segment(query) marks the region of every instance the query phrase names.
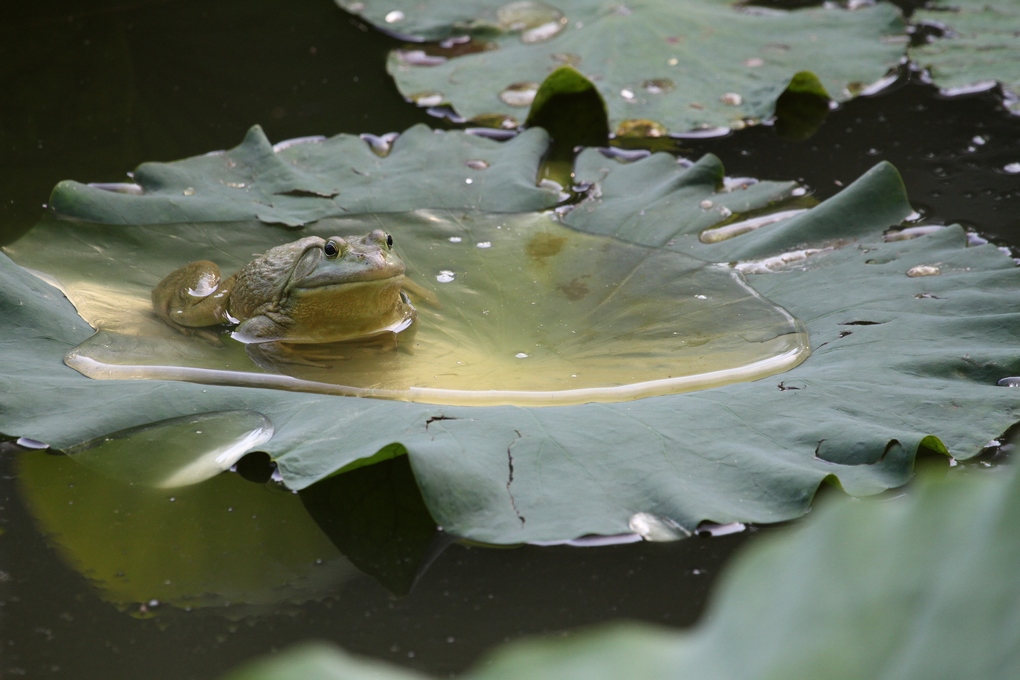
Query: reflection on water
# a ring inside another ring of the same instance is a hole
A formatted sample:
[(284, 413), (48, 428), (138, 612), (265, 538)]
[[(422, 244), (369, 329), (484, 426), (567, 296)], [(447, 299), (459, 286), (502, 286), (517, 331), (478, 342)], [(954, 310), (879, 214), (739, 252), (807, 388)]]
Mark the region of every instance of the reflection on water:
[(423, 500), (406, 455), (399, 456), (328, 478), (300, 491), (301, 501), (320, 528), (330, 539), (359, 569), (373, 577), (392, 593), (399, 595), (407, 594), (427, 567), (455, 539), (439, 531)]
[(130, 484), (138, 484), (166, 489), (185, 486), (203, 481), (231, 468), (247, 451), (268, 441), (274, 432), (271, 422), (261, 414), (249, 411), (229, 411), (174, 418), (106, 435), (75, 446), (66, 451), (75, 461), (106, 475)]
[[(343, 560), (335, 559), (307, 518), (294, 518), (297, 494), (280, 495), (229, 474), (171, 495), (148, 489), (164, 502), (142, 507), (133, 496), (117, 504), (96, 502), (103, 493), (132, 488), (109, 482), (84, 490), (98, 475), (65, 458), (37, 452), (21, 452), (0, 448), (0, 501), (4, 505), (0, 599), (3, 609), (1, 667), (10, 677), (72, 677), (112, 679), (215, 678), (251, 656), (310, 639), (326, 639), (354, 653), (399, 662), (442, 678), (463, 671), (493, 645), (503, 640), (591, 625), (620, 617), (673, 626), (691, 626), (702, 612), (710, 585), (732, 551), (755, 535), (749, 532), (721, 538), (583, 548), (560, 546), (493, 550), (457, 544), (448, 547), (417, 581), (409, 595), (397, 598), (365, 577), (348, 577)], [(231, 586), (216, 602), (231, 605), (202, 608), (191, 598), (188, 613), (165, 597), (140, 620), (123, 615), (96, 595), (138, 614), (141, 606), (167, 578), (187, 580), (205, 592)], [(267, 578), (263, 601), (278, 596), (277, 605), (247, 606), (232, 581), (250, 582), (263, 573), (286, 574), (288, 567), (298, 581), (292, 589)], [(345, 547), (371, 544), (360, 537), (386, 533), (381, 514), (370, 529), (347, 518), (331, 537), (350, 531)], [(392, 496), (401, 485), (394, 470), (392, 487), (360, 476), (362, 502), (350, 498), (365, 513), (373, 495)], [(142, 581), (136, 592), (116, 601), (98, 575), (115, 573), (124, 569), (124, 576), (105, 579)], [(160, 542), (171, 545), (192, 539), (184, 548), (187, 554), (204, 556), (202, 568), (221, 573), (203, 576)], [(326, 522), (342, 503), (320, 505), (302, 498), (308, 511), (327, 533)], [(301, 604), (290, 604), (313, 589), (298, 590), (309, 572), (332, 577)], [(128, 511), (143, 513), (132, 525), (147, 528), (117, 539), (117, 531)], [(207, 501), (197, 514), (190, 494), (208, 486)], [(64, 561), (86, 570), (95, 588), (62, 565)], [(100, 559), (98, 541), (107, 541), (105, 548), (122, 554)], [(33, 477), (27, 485), (14, 480), (22, 467)], [(272, 523), (277, 522), (302, 537), (290, 539)], [(276, 539), (287, 541), (277, 550), (267, 550), (263, 544)], [(369, 560), (350, 553), (351, 562), (363, 569)], [(180, 510), (182, 526), (175, 526), (169, 510)], [(414, 513), (394, 526), (414, 525)], [(377, 546), (379, 560), (386, 559), (386, 544)], [(257, 497), (272, 494), (274, 500), (257, 505)], [(244, 526), (269, 528), (269, 537)], [(198, 541), (220, 541), (205, 548), (197, 550)], [(157, 570), (143, 579), (140, 566)], [(243, 550), (251, 565), (237, 556)], [(208, 499), (219, 493), (219, 505)], [(306, 564), (319, 557), (324, 564)]]
[[(544, 215), (496, 215), (419, 211), (414, 213), (327, 220), (297, 231), (241, 224), (118, 227), (44, 222), (8, 250), (15, 261), (53, 276), (81, 313), (100, 332), (67, 355), (67, 363), (91, 377), (173, 379), (440, 403), (540, 405), (624, 400), (753, 380), (787, 370), (807, 357), (807, 337), (800, 323), (745, 284), (740, 274), (727, 267), (707, 264), (672, 251), (650, 249), (568, 229)], [(192, 260), (213, 259), (228, 273), (238, 269), (260, 250), (307, 235), (363, 234), (377, 227), (391, 233), (408, 270), (409, 292), (420, 314), (413, 331), (382, 342), (318, 345), (297, 360), (254, 352), (224, 336), (222, 345), (178, 334), (156, 318), (148, 301), (152, 286), (168, 272)]]
[[(359, 574), (307, 515), (297, 495), (269, 486), (252, 484), (233, 474), (220, 474), (200, 484), (169, 490), (121, 482), (75, 461), (74, 457), (31, 451), (18, 456), (19, 491), (39, 524), (69, 564), (91, 580), (106, 600), (123, 609), (142, 614), (169, 603), (182, 608), (231, 606), (233, 611), (271, 607), (317, 599)], [(169, 453), (173, 447), (155, 448), (153, 454)]]

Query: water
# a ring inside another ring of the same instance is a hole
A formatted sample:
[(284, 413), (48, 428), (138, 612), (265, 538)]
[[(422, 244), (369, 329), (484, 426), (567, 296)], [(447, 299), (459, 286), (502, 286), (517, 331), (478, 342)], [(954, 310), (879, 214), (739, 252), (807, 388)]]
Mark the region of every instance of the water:
[[(6, 250), (16, 262), (52, 277), (98, 333), (67, 354), (65, 364), (97, 379), (163, 379), (386, 398), (430, 403), (543, 405), (619, 401), (706, 388), (774, 375), (801, 363), (809, 353), (807, 335), (799, 321), (758, 294), (729, 266), (708, 264), (671, 250), (643, 247), (562, 227), (549, 215), (495, 215), (430, 211), (324, 220), (297, 231), (247, 224), (129, 226), (91, 225), (47, 219)], [(151, 313), (151, 289), (166, 273), (197, 259), (225, 256), (224, 276), (250, 257), (256, 244), (288, 242), (298, 237), (362, 234), (379, 227), (386, 229), (407, 266), (408, 292), (417, 309), (417, 321), (409, 329), (367, 342), (309, 346), (291, 345), (285, 352), (237, 343), (224, 336), (225, 346), (204, 336), (179, 334)]]
[[(169, 593), (155, 590), (167, 577), (114, 605), (112, 591), (74, 569), (85, 562), (48, 531), (55, 519), (74, 520), (73, 504), (61, 515), (54, 505), (96, 496), (100, 486), (85, 488), (90, 469), (50, 454), (15, 451), (6, 444), (0, 454), (0, 673), (14, 677), (211, 678), (247, 658), (311, 638), (331, 640), (357, 653), (444, 675), (465, 669), (490, 647), (510, 639), (624, 617), (679, 627), (692, 625), (703, 609), (712, 582), (738, 547), (758, 534), (747, 531), (720, 538), (582, 548), (563, 546), (492, 550), (453, 544), (440, 553), (405, 597), (394, 597), (380, 582), (336, 555), (343, 527), (316, 519), (341, 512), (229, 473), (178, 491), (129, 486), (100, 478), (116, 496), (105, 510), (157, 512), (168, 507), (185, 509), (155, 516), (146, 528), (185, 527), (180, 536), (195, 538), (229, 520), (240, 537), (257, 535), (268, 514), (296, 523), (293, 563), (254, 542), (243, 544), (256, 570), (231, 561), (227, 576), (272, 568), (288, 586), (299, 586), (298, 574), (324, 572), (326, 578), (293, 602), (178, 607)], [(422, 121), (438, 126), (448, 124), (403, 101), (384, 72), (386, 52), (400, 44), (362, 30), (328, 0), (297, 4), (272, 1), (72, 2), (20, 4), (0, 27), (0, 63), (5, 64), (5, 96), (0, 102), (0, 188), (0, 233), (7, 244), (37, 222), (50, 190), (61, 178), (129, 183), (124, 173), (142, 161), (175, 159), (235, 145), (252, 123), (260, 122), (273, 140), (342, 132), (383, 134)], [(723, 129), (678, 138), (682, 153), (693, 159), (710, 150), (723, 158), (729, 174), (780, 180), (802, 178), (820, 200), (831, 195), (883, 158), (901, 170), (913, 203), (931, 223), (963, 221), (1002, 245), (1020, 245), (1017, 119), (1000, 109), (991, 92), (944, 99), (933, 87), (916, 81), (895, 83), (876, 97), (849, 102), (832, 113), (815, 136), (803, 142), (783, 141), (769, 127), (753, 127), (731, 135)], [(363, 489), (383, 489), (413, 507), (415, 497), (394, 483), (401, 475), (380, 463), (377, 477), (346, 474)], [(42, 499), (21, 472), (33, 465), (72, 470), (60, 478), (67, 486)], [(136, 539), (138, 554), (159, 555), (168, 535), (156, 532)], [(174, 562), (193, 583), (210, 583), (192, 563), (203, 558), (192, 542), (189, 561)], [(162, 597), (161, 603), (143, 614), (140, 604)], [(217, 497), (203, 505), (184, 493)], [(105, 523), (93, 520), (85, 529), (99, 531)], [(204, 562), (218, 568), (221, 554)]]
[[(104, 478), (66, 458), (42, 452), (18, 454), (6, 447), (0, 457), (4, 579), (1, 583), (3, 671), (28, 677), (138, 678), (139, 673), (158, 680), (215, 677), (245, 659), (307, 639), (331, 639), (351, 651), (443, 675), (464, 669), (495, 643), (529, 634), (560, 631), (618, 616), (680, 626), (693, 624), (723, 563), (748, 534), (709, 539), (582, 548), (563, 545), (499, 550), (449, 544), (417, 579), (409, 595), (396, 598), (392, 592), (416, 576), (408, 571), (370, 575), (373, 544), (393, 547), (395, 535), (416, 546), (429, 527), (415, 507), (422, 502), (407, 487), (409, 468), (386, 462), (339, 476), (348, 485), (322, 498), (288, 493), (229, 473), (186, 489), (166, 490), (128, 486)], [(365, 501), (381, 497), (393, 514), (382, 516)], [(340, 555), (337, 543), (359, 559), (360, 567)], [(337, 507), (337, 499), (349, 501), (350, 507)], [(412, 530), (392, 534), (394, 525)]]

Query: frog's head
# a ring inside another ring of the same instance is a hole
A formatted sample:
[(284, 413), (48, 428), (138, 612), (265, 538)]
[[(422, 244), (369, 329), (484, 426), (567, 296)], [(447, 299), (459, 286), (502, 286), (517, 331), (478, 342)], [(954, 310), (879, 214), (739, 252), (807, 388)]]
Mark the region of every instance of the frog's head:
[(239, 272), (231, 294), (231, 313), (243, 319), (259, 314), (271, 314), (275, 323), (285, 327), (293, 338), (315, 339), (359, 334), (389, 324), (391, 319), (402, 314), (400, 291), (404, 278), (405, 264), (393, 250), (393, 237), (381, 230), (375, 230), (363, 236), (331, 237), (327, 239), (311, 236), (271, 249)]
[(352, 283), (384, 280), (404, 275), (405, 264), (393, 250), (393, 237), (381, 230), (375, 230), (366, 235), (342, 237), (336, 236), (326, 239), (313, 236), (268, 251), (264, 257), (269, 260), (274, 252), (280, 250), (284, 260), (281, 264), (286, 268), (286, 260), (291, 262), (282, 290), (290, 294)]

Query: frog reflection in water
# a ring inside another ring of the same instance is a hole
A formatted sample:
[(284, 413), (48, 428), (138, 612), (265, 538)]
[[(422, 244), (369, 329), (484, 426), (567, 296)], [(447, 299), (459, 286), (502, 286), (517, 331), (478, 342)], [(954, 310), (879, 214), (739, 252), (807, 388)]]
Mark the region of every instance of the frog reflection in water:
[(300, 345), (348, 341), (399, 332), (414, 323), (416, 311), (403, 291), (405, 264), (392, 249), (393, 238), (380, 229), (363, 236), (321, 238), (313, 235), (271, 249), (222, 282), (217, 264), (198, 260), (171, 273), (151, 291), (155, 312), (170, 325), (186, 334), (217, 324), (236, 326), (231, 336), (242, 342), (253, 344), (283, 343)]

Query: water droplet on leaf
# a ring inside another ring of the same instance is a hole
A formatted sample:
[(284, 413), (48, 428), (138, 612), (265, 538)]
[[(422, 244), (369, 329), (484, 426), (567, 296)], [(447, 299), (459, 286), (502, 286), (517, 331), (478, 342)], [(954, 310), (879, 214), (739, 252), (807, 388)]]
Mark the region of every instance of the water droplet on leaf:
[(911, 278), (929, 276), (937, 276), (941, 274), (939, 267), (932, 265), (919, 265), (909, 269), (906, 273), (907, 276)]
[(539, 84), (532, 82), (519, 82), (510, 85), (499, 94), (499, 98), (505, 103), (510, 106), (519, 107), (526, 107), (531, 105), (538, 91)]

